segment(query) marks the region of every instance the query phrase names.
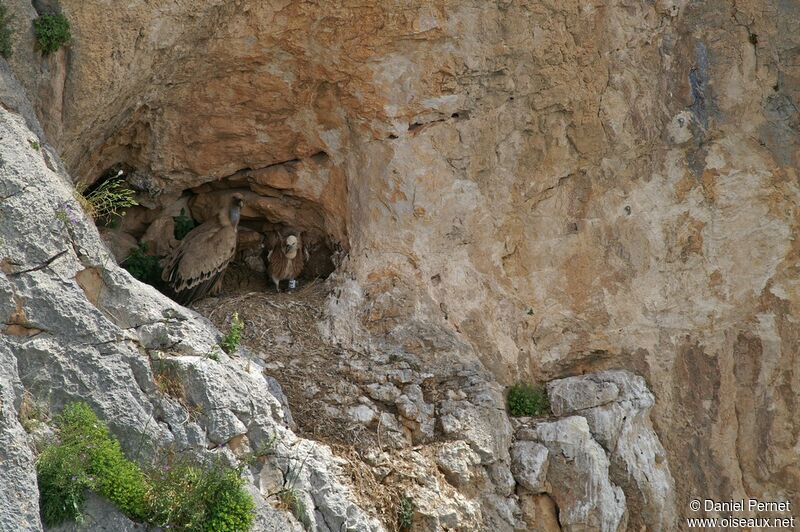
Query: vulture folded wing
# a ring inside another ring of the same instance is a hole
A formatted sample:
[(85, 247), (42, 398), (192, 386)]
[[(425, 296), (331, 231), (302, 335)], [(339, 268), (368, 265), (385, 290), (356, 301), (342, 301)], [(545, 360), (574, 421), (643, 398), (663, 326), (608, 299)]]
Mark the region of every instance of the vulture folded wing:
[(221, 279), (235, 252), (236, 244), (236, 231), (233, 227), (216, 224), (204, 224), (188, 234), (175, 251), (163, 274), (163, 279), (168, 282), (177, 301), (184, 303), (189, 302), (207, 295)]

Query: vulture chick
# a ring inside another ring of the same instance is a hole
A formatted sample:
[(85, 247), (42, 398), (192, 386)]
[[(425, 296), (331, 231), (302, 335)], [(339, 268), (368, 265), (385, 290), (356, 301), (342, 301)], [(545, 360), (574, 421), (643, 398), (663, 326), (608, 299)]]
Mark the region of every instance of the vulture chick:
[(208, 295), (215, 295), (219, 293), (226, 268), (233, 258), (236, 250), (238, 225), (244, 198), (239, 194), (233, 194), (219, 211), (217, 215), (190, 231), (173, 252), (162, 274), (162, 279), (168, 283), (174, 299), (180, 303), (187, 304)]
[(268, 274), (275, 285), (277, 291), (280, 292), (280, 282), (284, 280), (289, 280), (292, 288), (293, 282), (302, 272), (306, 260), (308, 260), (308, 252), (303, 246), (299, 235), (293, 234), (285, 237), (279, 233), (279, 237), (267, 254)]

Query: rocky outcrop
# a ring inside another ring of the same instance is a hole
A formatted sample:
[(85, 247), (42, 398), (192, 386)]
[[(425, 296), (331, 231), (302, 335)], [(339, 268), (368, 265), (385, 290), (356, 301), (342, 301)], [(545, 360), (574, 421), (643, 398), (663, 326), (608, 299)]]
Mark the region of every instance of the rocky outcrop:
[(608, 474), (609, 461), (602, 447), (593, 439), (585, 418), (573, 416), (554, 422), (544, 422), (536, 425), (536, 438), (548, 452), (547, 469), (551, 479), (551, 485), (547, 493), (551, 495), (559, 509), (558, 520), (563, 530), (569, 531), (590, 529), (606, 532), (625, 530), (627, 514), (625, 496), (621, 488), (612, 484)]
[(109, 12), (99, 0), (61, 0), (59, 7), (72, 22), (75, 38), (69, 49), (42, 60), (35, 53), (27, 21), (35, 14), (27, 2), (11, 2), (16, 18), (14, 67), (74, 177), (91, 181), (116, 163), (136, 169), (136, 182), (155, 196), (154, 205), (170, 205), (188, 187), (242, 187), (255, 194), (256, 216), (319, 227), (351, 252), (345, 268), (364, 297), (349, 318), (382, 335), (422, 315), (440, 320), (473, 346), (486, 366), (505, 384), (521, 378), (546, 380), (622, 366), (646, 377), (658, 399), (652, 415), (672, 465), (688, 472), (676, 482), (678, 508), (697, 492), (718, 499), (798, 493), (793, 434), (797, 429), (792, 371), (799, 351), (791, 320), (798, 307), (795, 260), (798, 78), (798, 13), (792, 2), (749, 0), (722, 2), (659, 1), (597, 6), (578, 1), (462, 2), (352, 5), (210, 0), (157, 4), (134, 0)]
[[(653, 397), (642, 378), (627, 371), (615, 370), (550, 381), (548, 391), (556, 421), (525, 419), (516, 421), (515, 442), (511, 449), (511, 469), (518, 484), (524, 520), (529, 523), (557, 521), (563, 530), (675, 530), (678, 516), (674, 498), (674, 484), (661, 442), (653, 429), (650, 417)], [(555, 506), (546, 503), (551, 499)]]
[(19, 412), (22, 402), (23, 388), (18, 375), (16, 360), (7, 346), (0, 344), (0, 484), (4, 487), (0, 494), (0, 530), (36, 531), (41, 529), (38, 505), (38, 494), (34, 464), (34, 457), (25, 431), (19, 422)]
[(580, 416), (586, 419), (593, 438), (603, 447), (610, 459), (609, 477), (625, 491), (629, 513), (629, 524), (633, 529), (662, 530), (675, 530), (678, 513), (675, 503), (675, 486), (666, 458), (666, 453), (652, 426), (650, 414), (655, 399), (643, 379), (626, 371), (606, 371), (588, 375), (557, 380), (547, 384), (553, 412), (557, 416)]
[[(165, 449), (194, 454), (198, 461), (216, 456), (233, 463), (268, 444), (274, 446), (269, 459), (250, 468), (251, 489), (257, 494), (258, 522), (285, 529), (297, 522), (291, 514), (274, 506), (276, 491), (289, 487), (305, 499), (310, 527), (319, 530), (383, 530), (382, 526), (358, 507), (351, 487), (342, 482), (340, 463), (324, 445), (297, 438), (286, 426), (281, 405), (258, 365), (217, 352), (218, 332), (198, 315), (174, 303), (119, 268), (102, 244), (95, 227), (82, 212), (66, 179), (49, 168), (45, 154), (29, 140), (35, 138), (20, 116), (1, 109), (0, 118), (0, 220), (0, 280), (3, 371), (0, 375), (1, 405), (0, 436), (3, 440), (1, 476), (12, 491), (2, 490), (0, 518), (9, 530), (39, 530), (38, 502), (32, 456), (27, 437), (17, 420), (23, 390), (54, 413), (71, 400), (87, 401), (107, 423), (132, 457), (152, 456), (149, 450)], [(291, 468), (292, 486), (262, 482), (274, 470), (283, 481)], [(165, 386), (164, 375), (172, 380)]]
[[(673, 502), (677, 513), (697, 494), (719, 500), (759, 497), (789, 498), (798, 508), (796, 368), (800, 344), (794, 323), (800, 304), (797, 263), (798, 141), (800, 14), (793, 3), (778, 0), (613, 2), (600, 5), (573, 0), (459, 1), (351, 4), (206, 0), (157, 3), (135, 0), (110, 10), (100, 0), (63, 0), (57, 4), (72, 22), (75, 38), (68, 48), (44, 59), (36, 53), (29, 25), (36, 8), (23, 0), (6, 2), (15, 15), (12, 66), (75, 180), (93, 181), (114, 164), (126, 167), (150, 206), (132, 213), (124, 230), (140, 239), (189, 190), (200, 213), (216, 194), (241, 187), (253, 201), (246, 222), (259, 226), (284, 223), (312, 228), (347, 249), (328, 327), (342, 345), (383, 346), (387, 338), (407, 351), (432, 357), (424, 323), (458, 338), (503, 385), (521, 379), (545, 381), (622, 367), (646, 378), (656, 400), (650, 413), (667, 461), (654, 446), (646, 463), (635, 463), (619, 412), (647, 410), (615, 382), (583, 382), (596, 398), (585, 418), (596, 442), (611, 454), (609, 475), (626, 490), (628, 505), (651, 499), (634, 469), (650, 470), (666, 485), (662, 462), (683, 473), (674, 479), (674, 498), (661, 498), (666, 506), (627, 513), (654, 527)], [(438, 413), (425, 410), (415, 389), (394, 384), (399, 391), (379, 389), (363, 396), (388, 406), (347, 405), (354, 420), (380, 423), (395, 446), (424, 441)], [(470, 426), (494, 408), (473, 403), (469, 397), (444, 399), (441, 435), (468, 443), (486, 467), (504, 470), (489, 458), (507, 452), (505, 419), (493, 419), (497, 434)], [(531, 494), (523, 505), (545, 513), (553, 499)], [(127, 424), (144, 413), (136, 409), (121, 413)], [(34, 334), (22, 321), (10, 330)], [(32, 339), (49, 355), (54, 347)]]

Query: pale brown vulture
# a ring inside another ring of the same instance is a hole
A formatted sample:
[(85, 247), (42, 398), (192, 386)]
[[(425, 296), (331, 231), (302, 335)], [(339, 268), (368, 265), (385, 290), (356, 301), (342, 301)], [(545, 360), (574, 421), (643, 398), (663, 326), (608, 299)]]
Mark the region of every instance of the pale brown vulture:
[(184, 305), (208, 295), (215, 295), (219, 293), (226, 268), (233, 258), (236, 250), (238, 225), (244, 198), (239, 193), (231, 195), (217, 215), (190, 231), (173, 252), (162, 274), (162, 278), (169, 286), (173, 298)]
[(278, 232), (278, 238), (267, 254), (268, 274), (275, 285), (276, 291), (280, 292), (280, 282), (284, 280), (294, 281), (302, 272), (306, 260), (308, 260), (308, 252), (303, 245), (299, 234), (292, 234), (285, 236)]

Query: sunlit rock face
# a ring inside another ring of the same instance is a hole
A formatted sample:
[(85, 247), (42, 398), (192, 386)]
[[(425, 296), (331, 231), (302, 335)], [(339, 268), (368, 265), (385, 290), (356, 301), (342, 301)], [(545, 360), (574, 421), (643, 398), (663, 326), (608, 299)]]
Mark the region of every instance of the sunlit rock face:
[(472, 344), (499, 381), (556, 378), (622, 366), (644, 376), (655, 397), (653, 420), (676, 476), (676, 509), (684, 508), (691, 494), (712, 498), (795, 497), (800, 484), (796, 458), (798, 333), (797, 209), (798, 119), (798, 10), (790, 2), (745, 0), (739, 2), (662, 0), (602, 6), (576, 1), (459, 1), (343, 4), (212, 0), (109, 3), (98, 0), (62, 0), (75, 37), (70, 50), (43, 62), (17, 53), (12, 62), (75, 178), (91, 181), (117, 163), (133, 169), (159, 209), (190, 189), (201, 196), (217, 188), (245, 188), (257, 195), (245, 220), (312, 226), (350, 252), (344, 267), (355, 279), (364, 298), (347, 307), (367, 333), (392, 336), (412, 350), (418, 341), (404, 325), (417, 319), (435, 323)]

